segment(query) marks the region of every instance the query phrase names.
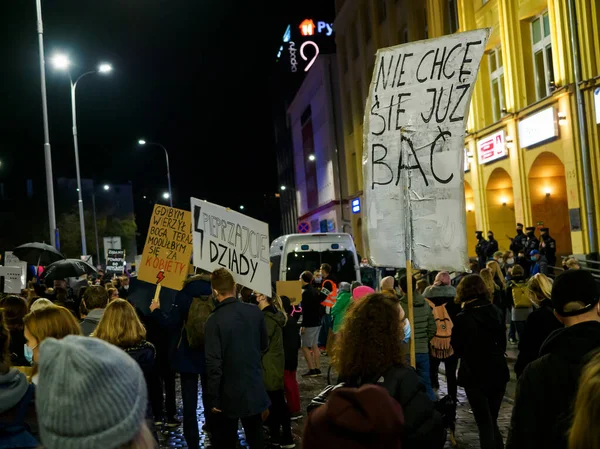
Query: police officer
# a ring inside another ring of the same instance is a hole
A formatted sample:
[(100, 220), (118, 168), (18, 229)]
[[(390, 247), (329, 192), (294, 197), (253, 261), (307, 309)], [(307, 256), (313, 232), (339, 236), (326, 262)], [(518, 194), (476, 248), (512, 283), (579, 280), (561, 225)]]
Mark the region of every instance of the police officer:
[(494, 239), (494, 234), (492, 231), (488, 231), (488, 241), (487, 256), (488, 260), (494, 259), (494, 255), (499, 249), (498, 241)]
[(556, 263), (556, 241), (550, 236), (549, 232), (549, 228), (545, 227), (540, 229), (541, 235), (541, 239), (540, 246), (539, 250), (541, 255), (545, 256), (547, 260), (550, 267), (554, 267)]
[(480, 269), (486, 268), (487, 256), (488, 243), (483, 237), (483, 231), (476, 231), (476, 234), (478, 242), (476, 246), (476, 253), (478, 257), (478, 264)]
[(536, 238), (535, 233), (536, 228), (534, 227), (527, 227), (526, 230), (527, 240), (525, 246), (525, 251), (526, 255), (530, 254), (532, 250), (539, 250), (539, 245), (540, 243), (538, 239)]
[(510, 249), (516, 256), (519, 252), (524, 250), (526, 245), (527, 240), (527, 236), (523, 232), (523, 224), (517, 222), (517, 226), (516, 230), (517, 234), (511, 242)]

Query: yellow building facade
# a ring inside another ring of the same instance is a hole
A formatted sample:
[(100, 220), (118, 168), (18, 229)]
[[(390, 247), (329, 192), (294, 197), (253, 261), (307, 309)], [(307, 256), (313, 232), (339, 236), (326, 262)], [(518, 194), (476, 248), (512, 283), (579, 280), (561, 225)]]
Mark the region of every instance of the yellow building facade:
[[(490, 27), (492, 32), (474, 92), (464, 149), (469, 162), (465, 175), (466, 214), (470, 256), (475, 254), (475, 230), (493, 231), (501, 249), (508, 249), (517, 221), (528, 226), (549, 227), (560, 255), (589, 253), (591, 249), (590, 230), (597, 241), (600, 236), (594, 223), (600, 223), (599, 207), (587, 208), (584, 158), (580, 142), (575, 85), (574, 58), (567, 0), (427, 0), (423, 2), (408, 0), (345, 0), (336, 2), (337, 15), (335, 26), (341, 81), (343, 116), (350, 198), (362, 197), (362, 139), (364, 107), (377, 49), (416, 40), (441, 36), (448, 33)], [(574, 0), (581, 69), (580, 84), (583, 100), (589, 165), (588, 183), (593, 204), (600, 205), (600, 137), (596, 117), (595, 99), (600, 99), (600, 0)], [(353, 217), (352, 229), (358, 248), (362, 250), (362, 217), (358, 214)]]

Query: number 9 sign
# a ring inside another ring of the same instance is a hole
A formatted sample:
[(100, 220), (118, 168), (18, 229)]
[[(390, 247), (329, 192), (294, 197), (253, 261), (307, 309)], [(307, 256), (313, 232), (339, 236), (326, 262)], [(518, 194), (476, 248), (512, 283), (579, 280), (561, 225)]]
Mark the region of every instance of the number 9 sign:
[(315, 54), (311, 60), (308, 63), (304, 71), (308, 72), (316, 60), (320, 52), (318, 45), (315, 42), (311, 41), (306, 41), (301, 45), (300, 50), (300, 56), (301, 56), (303, 60), (308, 61), (309, 59), (305, 54), (305, 48), (308, 44), (313, 46), (315, 50)]

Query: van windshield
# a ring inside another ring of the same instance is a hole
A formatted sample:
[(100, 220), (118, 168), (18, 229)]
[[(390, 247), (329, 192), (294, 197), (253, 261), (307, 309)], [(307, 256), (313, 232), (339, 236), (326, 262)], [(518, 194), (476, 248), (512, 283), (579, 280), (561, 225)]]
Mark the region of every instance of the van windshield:
[(304, 271), (314, 272), (320, 268), (321, 264), (326, 263), (331, 265), (334, 277), (340, 282), (352, 282), (356, 280), (356, 274), (353, 253), (350, 251), (327, 251), (321, 252), (311, 251), (309, 252), (299, 252), (289, 253), (287, 257), (287, 280), (297, 280)]

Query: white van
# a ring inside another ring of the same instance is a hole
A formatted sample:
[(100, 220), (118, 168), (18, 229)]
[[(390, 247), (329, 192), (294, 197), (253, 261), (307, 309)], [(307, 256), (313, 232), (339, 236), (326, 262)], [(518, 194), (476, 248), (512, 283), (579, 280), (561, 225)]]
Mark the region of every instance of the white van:
[(294, 234), (282, 236), (273, 241), (270, 248), (271, 271), (272, 281), (298, 280), (302, 272), (307, 271), (313, 272), (319, 269), (322, 263), (327, 263), (332, 267), (332, 271), (337, 281), (353, 282), (361, 279), (359, 262), (355, 246), (351, 235), (342, 233), (320, 233), (318, 234)]

